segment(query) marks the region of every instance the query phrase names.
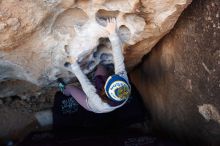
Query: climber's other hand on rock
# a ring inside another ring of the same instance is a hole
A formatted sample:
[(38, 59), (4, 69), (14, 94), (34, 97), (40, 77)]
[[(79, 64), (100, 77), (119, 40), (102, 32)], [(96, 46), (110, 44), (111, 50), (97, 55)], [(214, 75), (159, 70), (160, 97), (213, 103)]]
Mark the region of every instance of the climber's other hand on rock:
[(70, 53), (70, 48), (67, 44), (64, 48), (66, 55), (66, 63), (65, 62), (66, 66), (65, 64), (66, 68), (68, 65), (67, 64), (72, 64), (78, 61), (78, 58), (75, 54), (75, 56)]
[(71, 64), (77, 63), (77, 59), (78, 61), (77, 57), (69, 56), (67, 56), (67, 62)]
[(80, 70), (80, 65), (78, 63), (78, 59), (74, 57), (69, 57), (68, 56), (67, 61), (64, 65), (68, 71), (70, 71), (74, 73), (75, 71)]
[(77, 64), (77, 63), (76, 59), (75, 61), (68, 56), (67, 57), (65, 64), (64, 62), (64, 66), (68, 71), (72, 71), (71, 66)]

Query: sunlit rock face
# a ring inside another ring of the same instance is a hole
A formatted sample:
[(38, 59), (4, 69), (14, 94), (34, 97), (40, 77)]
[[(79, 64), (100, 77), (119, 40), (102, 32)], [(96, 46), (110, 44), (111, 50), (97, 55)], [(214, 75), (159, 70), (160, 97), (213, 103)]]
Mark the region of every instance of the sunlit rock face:
[[(11, 89), (7, 84), (7, 80), (17, 80), (25, 82), (17, 85), (30, 84), (38, 91), (38, 87), (48, 86), (52, 86), (58, 77), (62, 77), (68, 80), (75, 76), (71, 72), (67, 71), (64, 66), (67, 57), (66, 50), (68, 50), (72, 56), (79, 58), (82, 67), (85, 73), (91, 72), (100, 62), (106, 64), (112, 63), (111, 45), (107, 37), (107, 33), (103, 28), (108, 17), (116, 17), (118, 33), (123, 44), (124, 53), (127, 67), (131, 68), (140, 62), (141, 58), (150, 51), (153, 46), (167, 33), (172, 29), (179, 16), (192, 0), (189, 0), (114, 0), (80, 0), (76, 1), (72, 0), (30, 0), (26, 1), (12, 0), (0, 0), (0, 81), (4, 82), (2, 89), (7, 87), (7, 90), (0, 90), (1, 97), (10, 89), (10, 94), (7, 92), (7, 96), (16, 94), (17, 90)], [(25, 87), (23, 90), (27, 90)]]

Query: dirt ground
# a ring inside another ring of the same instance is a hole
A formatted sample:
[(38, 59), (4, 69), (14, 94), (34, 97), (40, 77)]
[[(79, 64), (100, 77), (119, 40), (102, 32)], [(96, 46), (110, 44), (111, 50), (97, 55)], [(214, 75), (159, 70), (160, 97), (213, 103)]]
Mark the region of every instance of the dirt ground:
[(26, 99), (21, 99), (20, 97), (16, 96), (4, 98), (0, 99), (0, 137), (15, 137), (19, 136), (23, 129), (34, 121), (34, 116), (36, 112), (44, 110), (49, 109), (53, 106), (53, 103), (54, 95), (57, 89), (55, 88), (51, 88), (39, 96), (38, 97), (34, 96), (31, 97)]

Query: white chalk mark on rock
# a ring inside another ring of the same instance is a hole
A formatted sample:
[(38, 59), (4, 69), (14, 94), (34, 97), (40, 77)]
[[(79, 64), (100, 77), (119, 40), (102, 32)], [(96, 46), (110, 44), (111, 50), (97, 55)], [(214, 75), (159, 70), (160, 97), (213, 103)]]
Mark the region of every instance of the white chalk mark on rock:
[(186, 90), (189, 90), (187, 91), (192, 92), (192, 80), (191, 79), (187, 79), (186, 86)]
[(210, 74), (211, 74), (211, 72), (205, 64), (206, 63), (202, 62), (202, 65), (206, 71)]
[(213, 120), (218, 123), (220, 124), (220, 115), (216, 107), (215, 107), (211, 104), (202, 104), (204, 105), (199, 105), (197, 106), (198, 108), (199, 113), (208, 121)]
[(0, 22), (0, 32), (4, 30), (7, 24), (6, 24), (2, 22)]

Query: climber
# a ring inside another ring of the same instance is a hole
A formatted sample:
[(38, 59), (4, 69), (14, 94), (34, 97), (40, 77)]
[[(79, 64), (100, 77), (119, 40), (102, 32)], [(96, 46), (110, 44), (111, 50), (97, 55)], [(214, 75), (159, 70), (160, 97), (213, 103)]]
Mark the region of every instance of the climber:
[(87, 110), (96, 113), (105, 113), (110, 112), (124, 105), (128, 99), (130, 95), (131, 89), (128, 79), (126, 69), (125, 71), (124, 58), (122, 52), (122, 45), (119, 37), (116, 31), (116, 18), (112, 18), (107, 20), (107, 24), (105, 29), (108, 33), (110, 41), (112, 46), (113, 58), (115, 70), (115, 74), (108, 77), (107, 71), (103, 65), (99, 65), (95, 73), (94, 82), (95, 86), (90, 82), (86, 76), (82, 71), (76, 59), (70, 57), (69, 61), (71, 70), (75, 75), (78, 79), (82, 87), (83, 91), (77, 87), (69, 85), (65, 86), (62, 92), (67, 96), (72, 95), (79, 104)]

